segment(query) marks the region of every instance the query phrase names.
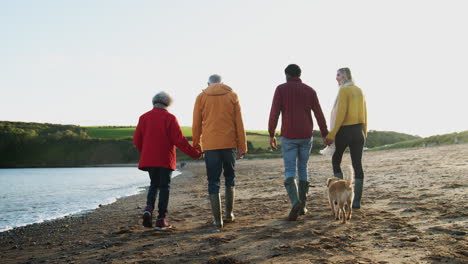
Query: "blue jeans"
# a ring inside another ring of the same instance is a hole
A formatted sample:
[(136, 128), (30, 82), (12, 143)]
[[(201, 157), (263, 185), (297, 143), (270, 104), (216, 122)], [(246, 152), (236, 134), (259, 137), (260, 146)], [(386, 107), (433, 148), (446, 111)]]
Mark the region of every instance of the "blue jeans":
[(230, 187), (235, 186), (235, 169), (236, 153), (235, 149), (221, 149), (217, 150), (208, 150), (204, 152), (208, 179), (208, 190), (209, 194), (218, 194), (220, 187), (220, 177), (223, 170), (224, 170), (225, 182), (225, 186)]
[(158, 214), (159, 212), (158, 218), (162, 218), (166, 216), (168, 206), (169, 198), (170, 185), (172, 170), (168, 168), (154, 167), (148, 167), (149, 176), (151, 181), (147, 196), (147, 209), (151, 211), (154, 209), (155, 205), (156, 197), (159, 189)]
[(281, 149), (283, 156), (285, 171), (285, 179), (292, 177), (295, 177), (296, 171), (296, 163), (297, 165), (298, 177), (300, 181), (308, 181), (308, 162), (310, 154), (312, 147), (312, 138), (296, 139), (289, 139), (282, 137), (281, 145)]

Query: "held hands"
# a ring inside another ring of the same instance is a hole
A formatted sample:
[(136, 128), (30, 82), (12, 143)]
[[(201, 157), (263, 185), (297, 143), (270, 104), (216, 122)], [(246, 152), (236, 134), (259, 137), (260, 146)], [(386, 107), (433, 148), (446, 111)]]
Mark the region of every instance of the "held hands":
[(328, 146), (332, 145), (334, 141), (334, 140), (329, 139), (325, 138), (322, 138), (325, 145)]
[(277, 144), (276, 139), (273, 135), (273, 137), (270, 137), (270, 145), (272, 149), (277, 150)]
[[(237, 160), (242, 159), (246, 153), (247, 152), (242, 151), (238, 151), (236, 157)], [(200, 152), (200, 157), (199, 155), (198, 160), (203, 160), (204, 158), (204, 152)]]
[(198, 160), (203, 160), (204, 158), (204, 152), (200, 152), (200, 157), (199, 155)]
[(238, 150), (237, 153), (236, 160), (242, 159), (246, 153), (247, 152), (241, 151), (243, 150)]

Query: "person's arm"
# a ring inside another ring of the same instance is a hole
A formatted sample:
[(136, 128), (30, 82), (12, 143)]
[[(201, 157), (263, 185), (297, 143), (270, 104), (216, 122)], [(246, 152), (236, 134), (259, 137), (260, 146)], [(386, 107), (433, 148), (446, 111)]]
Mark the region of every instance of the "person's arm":
[(246, 139), (246, 135), (244, 127), (243, 122), (240, 104), (236, 94), (234, 100), (234, 106), (235, 122), (236, 130), (237, 142), (238, 158), (241, 158), (248, 151), (247, 146)]
[(342, 88), (341, 88), (338, 95), (338, 107), (335, 120), (335, 123), (332, 131), (329, 132), (326, 138), (326, 139), (330, 140), (334, 140), (336, 135), (338, 131), (342, 125), (346, 116), (347, 111), (348, 107), (348, 97), (344, 89)]
[(276, 150), (277, 146), (276, 145), (276, 141), (275, 134), (279, 116), (281, 111), (281, 97), (279, 89), (277, 88), (274, 95), (270, 112), (268, 127), (268, 131), (270, 136), (270, 145), (272, 148)]
[(365, 97), (363, 97), (364, 103), (363, 101), (364, 113), (364, 118), (365, 122), (364, 120), (363, 128), (364, 136), (367, 137), (367, 130), (368, 126), (367, 121), (367, 110)]
[(200, 104), (201, 99), (201, 95), (199, 95), (196, 100), (193, 111), (192, 135), (192, 146), (200, 151), (202, 150), (200, 144), (200, 139), (202, 132), (202, 115), (201, 102)]
[(138, 123), (138, 124), (134, 133), (133, 141), (135, 146), (136, 146), (137, 149), (141, 154), (142, 150), (143, 141), (142, 128), (143, 124), (142, 123), (141, 116)]
[(312, 101), (312, 109), (313, 111), (321, 132), (322, 138), (324, 138), (327, 136), (328, 132), (328, 130), (325, 118), (322, 111), (321, 106), (316, 93), (314, 91)]
[(198, 159), (200, 156), (200, 152), (195, 148), (191, 146), (187, 140), (183, 135), (180, 127), (176, 118), (175, 117), (170, 119), (169, 128), (169, 134), (171, 142), (179, 149), (184, 153), (193, 158), (194, 159)]

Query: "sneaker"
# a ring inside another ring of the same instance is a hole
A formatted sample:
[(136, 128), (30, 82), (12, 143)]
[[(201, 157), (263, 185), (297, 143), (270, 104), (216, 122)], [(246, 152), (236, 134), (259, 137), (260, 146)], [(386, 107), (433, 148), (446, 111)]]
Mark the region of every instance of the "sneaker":
[(143, 215), (142, 219), (143, 217), (143, 226), (146, 227), (151, 228), (152, 226), (152, 213), (149, 211), (144, 211)]
[(158, 230), (162, 230), (170, 228), (172, 228), (172, 227), (167, 221), (165, 217), (164, 218), (160, 218), (156, 220), (156, 229)]

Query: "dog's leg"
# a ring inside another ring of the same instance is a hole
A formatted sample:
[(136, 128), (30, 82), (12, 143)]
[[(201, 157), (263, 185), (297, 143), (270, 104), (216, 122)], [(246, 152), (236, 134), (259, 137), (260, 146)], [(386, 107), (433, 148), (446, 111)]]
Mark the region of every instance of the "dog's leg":
[(343, 220), (342, 218), (342, 223), (345, 224), (346, 224), (347, 214), (346, 216), (345, 208), (344, 210), (345, 204), (343, 203), (341, 203), (339, 209), (340, 207), (340, 210), (342, 214)]
[(335, 210), (333, 202), (331, 197), (330, 196), (329, 194), (329, 202), (332, 212), (332, 217), (335, 218)]
[(349, 200), (347, 201), (348, 213), (347, 219), (350, 220), (352, 216), (352, 202), (353, 201)]
[(334, 219), (339, 220), (341, 219), (341, 208), (339, 203), (337, 203), (335, 204), (336, 214), (336, 218)]
[(334, 204), (335, 216), (335, 220), (339, 220), (340, 218), (340, 211), (339, 206), (340, 205), (336, 204), (336, 200)]

